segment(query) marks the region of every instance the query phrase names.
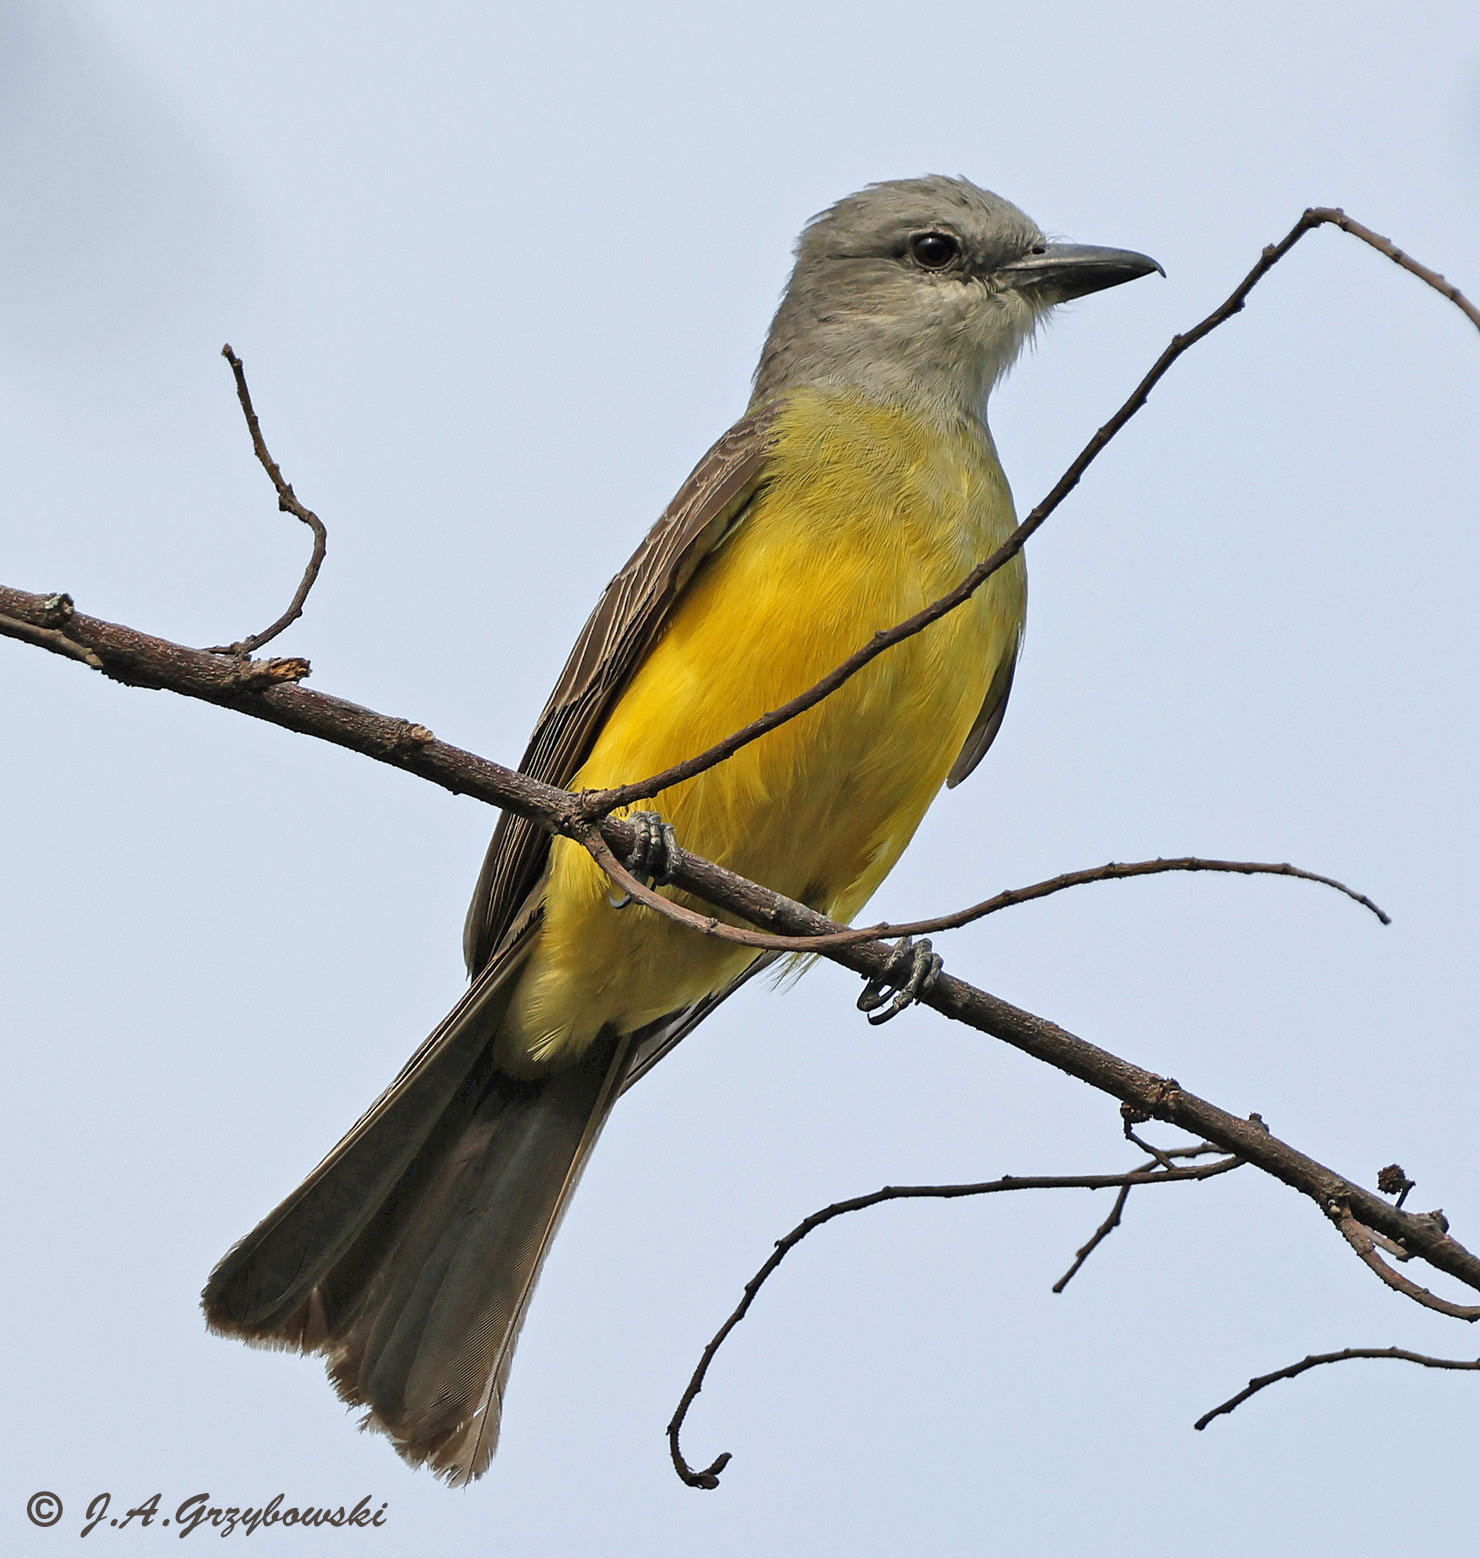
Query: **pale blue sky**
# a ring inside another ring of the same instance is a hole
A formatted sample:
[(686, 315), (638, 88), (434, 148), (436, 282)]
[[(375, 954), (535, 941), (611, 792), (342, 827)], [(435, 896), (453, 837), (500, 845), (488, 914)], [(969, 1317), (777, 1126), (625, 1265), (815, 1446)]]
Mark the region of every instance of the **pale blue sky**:
[[(1357, 1266), (1310, 1204), (1251, 1174), (1134, 1199), (1124, 1227), (1060, 1298), (1048, 1289), (1109, 1203), (1083, 1195), (883, 1209), (829, 1228), (791, 1259), (722, 1356), (687, 1431), (691, 1459), (736, 1453), (719, 1491), (689, 1492), (670, 1473), (662, 1431), (695, 1358), (774, 1239), (814, 1206), (888, 1182), (1110, 1169), (1129, 1163), (1109, 1101), (924, 1012), (869, 1030), (840, 970), (737, 999), (622, 1103), (557, 1242), (518, 1355), (494, 1472), (454, 1494), (354, 1429), (315, 1363), (207, 1338), (195, 1298), (212, 1262), (320, 1158), (458, 993), (460, 920), (492, 820), (487, 810), (342, 753), (0, 642), (4, 788), (6, 1419), (0, 1546), (59, 1552), (89, 1496), (389, 1502), (387, 1527), (333, 1539), (380, 1553), (1227, 1555), (1461, 1553), (1474, 1529), (1475, 1381), (1381, 1364), (1342, 1366), (1273, 1391), (1199, 1436), (1190, 1423), (1253, 1374), (1345, 1344), (1474, 1353), (1472, 1333), (1400, 1302)], [(512, 760), (593, 597), (705, 447), (736, 415), (801, 222), (863, 181), (930, 171), (967, 173), (1060, 234), (1152, 252), (1169, 273), (1067, 309), (993, 401), (992, 426), (1025, 509), (1177, 331), (1205, 312), (1309, 203), (1339, 203), (1480, 295), (1480, 17), (1469, 4), (973, 4), (523, 7), (371, 0), (0, 0), (0, 579), (193, 644), (225, 641), (270, 620), (292, 589), (305, 547), (251, 461), (219, 345), (243, 354), (275, 454), (332, 533), (324, 580), (282, 648), (312, 658), (315, 684)], [(1473, 1247), (1479, 1237), (1476, 709), (1480, 338), (1446, 303), (1345, 237), (1310, 236), (1239, 318), (1183, 364), (1032, 547), (1029, 641), (1002, 739), (971, 782), (942, 801), (877, 904), (898, 918), (1102, 859), (1194, 852), (1295, 861), (1369, 890), (1396, 918), (1388, 931), (1332, 894), (1291, 882), (1168, 879), (1084, 890), (944, 940), (949, 967), (1243, 1113), (1360, 1179), (1397, 1158)], [(67, 1502), (61, 1527), (35, 1531), (21, 1507), (41, 1487)], [(267, 1552), (328, 1541), (277, 1531), (252, 1537)]]

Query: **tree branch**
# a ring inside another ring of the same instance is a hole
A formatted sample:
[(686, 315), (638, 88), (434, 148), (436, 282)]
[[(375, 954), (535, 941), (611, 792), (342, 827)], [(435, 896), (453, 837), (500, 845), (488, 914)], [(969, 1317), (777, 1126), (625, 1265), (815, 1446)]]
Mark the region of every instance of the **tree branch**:
[[(245, 661), (179, 645), (75, 612), (63, 628), (69, 645), (89, 650), (102, 661), (104, 674), (132, 685), (169, 689), (360, 753), (443, 787), (525, 816), (553, 833), (585, 841), (595, 825), (597, 842), (624, 856), (635, 844), (636, 828), (626, 820), (608, 816), (593, 826), (583, 815), (578, 797), (437, 739), (424, 725), (384, 715), (297, 684), (309, 669), (303, 661)], [(943, 972), (920, 1001), (944, 1016), (980, 1031), (1116, 1098), (1143, 1117), (1170, 1123), (1243, 1159), (1312, 1199), (1324, 1213), (1339, 1200), (1363, 1227), (1384, 1234), (1430, 1265), (1480, 1293), (1480, 1259), (1449, 1235), (1443, 1217), (1405, 1212), (1275, 1137), (1258, 1118), (1242, 1119), (1191, 1092), (956, 977)], [(804, 906), (679, 848), (672, 861), (674, 886), (746, 922), (784, 934), (817, 938), (848, 929)], [(0, 585), (0, 636), (24, 637), (6, 626), (6, 618), (25, 627), (49, 625), (48, 598)], [(876, 941), (824, 949), (820, 954), (868, 980), (887, 973), (891, 951)], [(71, 654), (45, 642), (50, 652)]]
[(702, 1390), (705, 1377), (721, 1346), (747, 1313), (759, 1291), (789, 1253), (811, 1233), (837, 1217), (871, 1208), (889, 1201), (911, 1199), (953, 1199), (1024, 1190), (1120, 1188), (1122, 1198), (1136, 1185), (1207, 1179), (1241, 1166), (1242, 1159), (1232, 1156), (1211, 1164), (1151, 1170), (1142, 1169), (1119, 1175), (1005, 1177), (992, 1181), (968, 1184), (885, 1187), (875, 1192), (838, 1202), (811, 1214), (779, 1241), (771, 1255), (745, 1286), (740, 1302), (708, 1344), (666, 1429), (675, 1471), (688, 1486), (704, 1489), (717, 1488), (719, 1475), (733, 1457), (726, 1451), (701, 1471), (691, 1467), (681, 1453), (679, 1438), (686, 1415)]
[(1206, 1413), (1195, 1422), (1194, 1428), (1200, 1432), (1219, 1416), (1229, 1414), (1250, 1397), (1274, 1383), (1294, 1378), (1315, 1367), (1352, 1359), (1397, 1359), (1430, 1368), (1446, 1370), (1480, 1370), (1480, 1358), (1474, 1361), (1443, 1359), (1420, 1354), (1396, 1347), (1382, 1348), (1350, 1348), (1335, 1352), (1308, 1356), (1299, 1362), (1264, 1376), (1251, 1379), (1244, 1389), (1228, 1400)]

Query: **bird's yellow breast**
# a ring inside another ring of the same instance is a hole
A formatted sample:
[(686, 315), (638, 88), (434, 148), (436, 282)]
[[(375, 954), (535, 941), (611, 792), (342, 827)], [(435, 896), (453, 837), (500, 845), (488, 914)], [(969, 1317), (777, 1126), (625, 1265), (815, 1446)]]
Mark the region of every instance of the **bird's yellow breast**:
[[(965, 422), (943, 429), (902, 410), (848, 395), (808, 392), (795, 396), (781, 415), (760, 490), (733, 535), (693, 578), (669, 623), (609, 716), (574, 787), (597, 787), (632, 781), (694, 754), (809, 686), (873, 635), (940, 597), (1011, 531), (1014, 521), (1010, 493), (984, 426)], [(897, 860), (961, 750), (1001, 661), (1014, 653), (1025, 609), (1025, 575), (1015, 560), (956, 612), (881, 656), (820, 705), (649, 804), (672, 823), (683, 846), (845, 921), (857, 913)], [(500, 1059), (513, 1069), (539, 1069), (579, 1052), (605, 1025), (626, 1033), (726, 986), (754, 954), (690, 932), (643, 908), (611, 909), (608, 882), (580, 847), (556, 839), (547, 878), (544, 922), (504, 1023)]]

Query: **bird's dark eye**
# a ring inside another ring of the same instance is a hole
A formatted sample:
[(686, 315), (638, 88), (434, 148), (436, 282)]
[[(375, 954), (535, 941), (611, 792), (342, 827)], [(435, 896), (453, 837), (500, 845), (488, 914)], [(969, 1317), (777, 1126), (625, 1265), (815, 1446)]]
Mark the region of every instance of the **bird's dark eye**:
[(909, 241), (908, 248), (911, 259), (924, 270), (939, 271), (948, 268), (961, 254), (961, 246), (959, 240), (949, 233), (931, 231), (914, 235)]

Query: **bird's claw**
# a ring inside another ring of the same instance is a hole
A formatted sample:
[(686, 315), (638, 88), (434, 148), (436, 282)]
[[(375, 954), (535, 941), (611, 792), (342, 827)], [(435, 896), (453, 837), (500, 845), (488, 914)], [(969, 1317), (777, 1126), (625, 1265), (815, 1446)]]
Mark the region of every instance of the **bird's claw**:
[(869, 1024), (878, 1025), (893, 1018), (931, 990), (943, 967), (943, 959), (934, 952), (928, 938), (916, 943), (908, 936), (895, 945), (884, 971), (868, 980), (856, 1003), (859, 1010), (868, 1014)]
[[(630, 814), (627, 819), (636, 829), (636, 840), (623, 863), (630, 874), (647, 886), (662, 885), (671, 880), (673, 863), (678, 847), (674, 830), (657, 812), (638, 811)], [(616, 909), (625, 908), (634, 901), (629, 893), (618, 894), (609, 894), (610, 905)]]

